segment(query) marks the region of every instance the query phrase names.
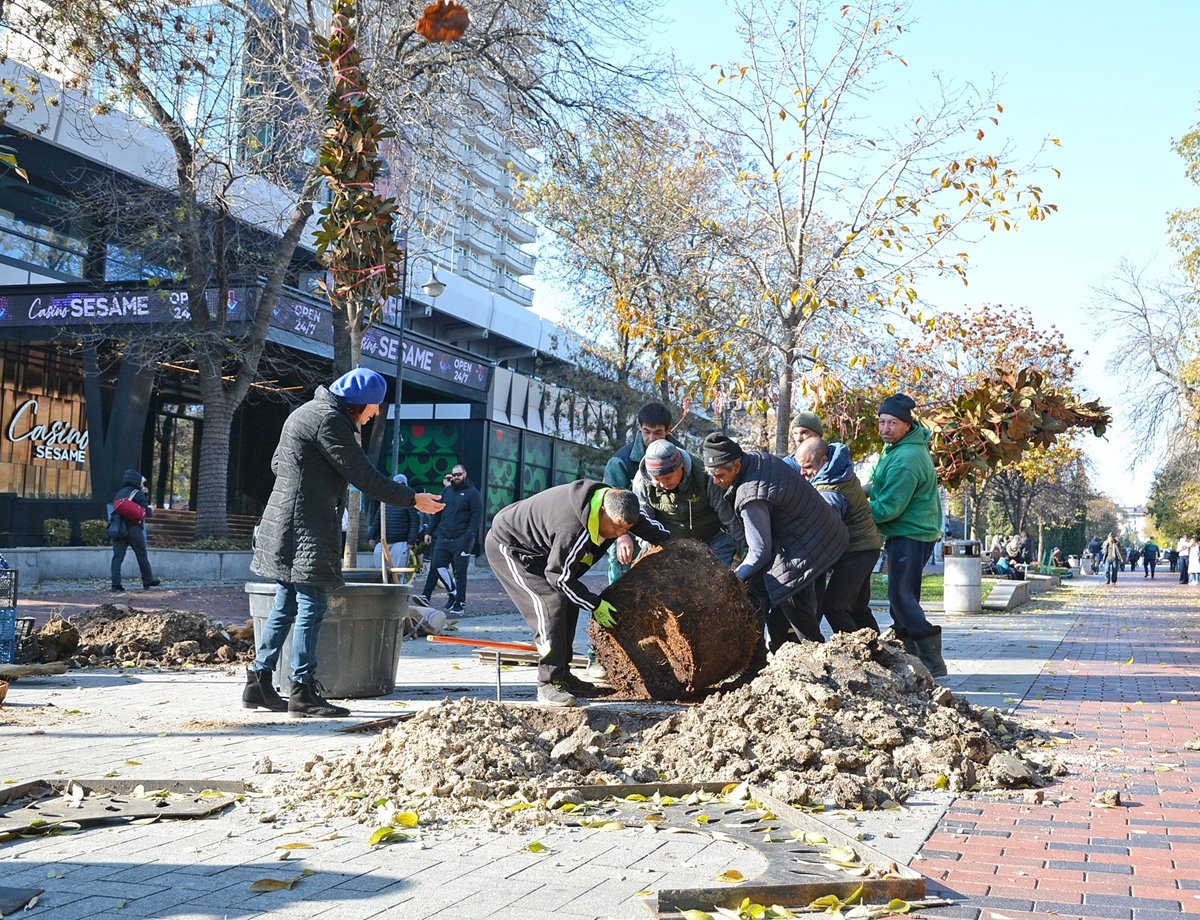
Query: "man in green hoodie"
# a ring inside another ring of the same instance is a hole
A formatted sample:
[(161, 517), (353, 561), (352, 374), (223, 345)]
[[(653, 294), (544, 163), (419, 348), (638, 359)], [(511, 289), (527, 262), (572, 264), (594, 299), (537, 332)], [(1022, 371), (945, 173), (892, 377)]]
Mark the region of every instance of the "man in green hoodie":
[(928, 446), (930, 431), (916, 423), (912, 415), (915, 403), (909, 396), (897, 393), (885, 398), (878, 411), (878, 428), (885, 447), (872, 473), (869, 493), (871, 512), (880, 535), (884, 538), (888, 572), (888, 596), (895, 631), (909, 653), (918, 656), (935, 678), (948, 673), (942, 655), (941, 627), (930, 624), (920, 604), (921, 580), (925, 563), (942, 533), (942, 510), (935, 470)]

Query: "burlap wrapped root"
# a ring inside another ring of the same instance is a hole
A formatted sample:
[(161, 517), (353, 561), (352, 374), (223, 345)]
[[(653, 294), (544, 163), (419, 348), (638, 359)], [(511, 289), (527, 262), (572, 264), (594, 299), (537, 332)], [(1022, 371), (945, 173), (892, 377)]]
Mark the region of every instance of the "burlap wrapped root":
[(704, 544), (693, 540), (676, 540), (648, 552), (626, 573), (601, 594), (617, 608), (617, 627), (608, 631), (592, 621), (590, 631), (599, 662), (604, 666), (617, 695), (635, 699), (686, 700), (702, 695), (706, 690), (743, 671), (750, 662), (758, 635), (756, 616), (743, 587), (731, 570), (718, 564)]

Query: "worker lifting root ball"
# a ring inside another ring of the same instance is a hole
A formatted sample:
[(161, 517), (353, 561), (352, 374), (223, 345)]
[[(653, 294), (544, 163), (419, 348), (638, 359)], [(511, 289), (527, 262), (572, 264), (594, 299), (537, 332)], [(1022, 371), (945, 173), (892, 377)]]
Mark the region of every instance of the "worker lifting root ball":
[[(377, 471), (358, 443), (359, 427), (376, 416), (386, 393), (385, 378), (373, 371), (357, 367), (327, 387), (319, 386), (312, 400), (292, 413), (285, 423), (270, 466), (277, 477), (259, 527), (251, 571), (277, 582), (275, 601), (258, 641), (255, 663), (248, 669), (242, 699), (245, 708), (260, 707), (297, 716), (338, 717), (349, 715), (349, 710), (322, 699), (315, 677), (317, 644), (330, 590), (342, 586), (340, 525), (348, 483), (374, 499), (399, 508), (414, 506), (423, 513), (436, 513), (444, 507), (433, 494), (419, 493)], [(272, 682), (285, 639), (293, 628), (290, 699), (282, 700)]]

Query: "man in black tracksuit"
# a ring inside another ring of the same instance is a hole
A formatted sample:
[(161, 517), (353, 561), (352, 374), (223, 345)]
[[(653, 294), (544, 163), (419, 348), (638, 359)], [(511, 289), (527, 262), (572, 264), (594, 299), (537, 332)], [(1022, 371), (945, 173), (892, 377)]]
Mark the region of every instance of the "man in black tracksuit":
[(465, 604), (468, 562), (478, 529), (483, 517), (483, 502), (480, 492), (469, 480), (464, 467), (457, 465), (451, 471), (451, 487), (443, 491), (441, 498), (445, 505), (444, 510), (435, 515), (429, 532), (424, 539), (427, 544), (433, 543), (432, 557), (422, 597), (427, 604), (436, 589), (439, 576), (447, 583), (449, 596), (447, 605), (451, 613), (465, 613)]
[(575, 694), (592, 686), (570, 674), (569, 665), (580, 607), (590, 611), (600, 625), (610, 628), (615, 622), (613, 607), (582, 584), (581, 577), (604, 556), (617, 537), (629, 532), (656, 546), (671, 538), (666, 529), (646, 516), (632, 491), (613, 489), (598, 481), (581, 480), (548, 489), (504, 508), (494, 518), (485, 542), (489, 565), (533, 631), (540, 656), (538, 701), (567, 706), (576, 705)]

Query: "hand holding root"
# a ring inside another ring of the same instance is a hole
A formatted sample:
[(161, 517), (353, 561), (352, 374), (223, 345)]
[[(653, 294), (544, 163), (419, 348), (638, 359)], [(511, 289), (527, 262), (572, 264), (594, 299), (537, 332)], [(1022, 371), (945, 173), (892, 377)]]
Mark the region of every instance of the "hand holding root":
[(607, 629), (613, 629), (616, 624), (616, 609), (611, 603), (602, 600), (592, 614), (593, 618), (603, 627)]

